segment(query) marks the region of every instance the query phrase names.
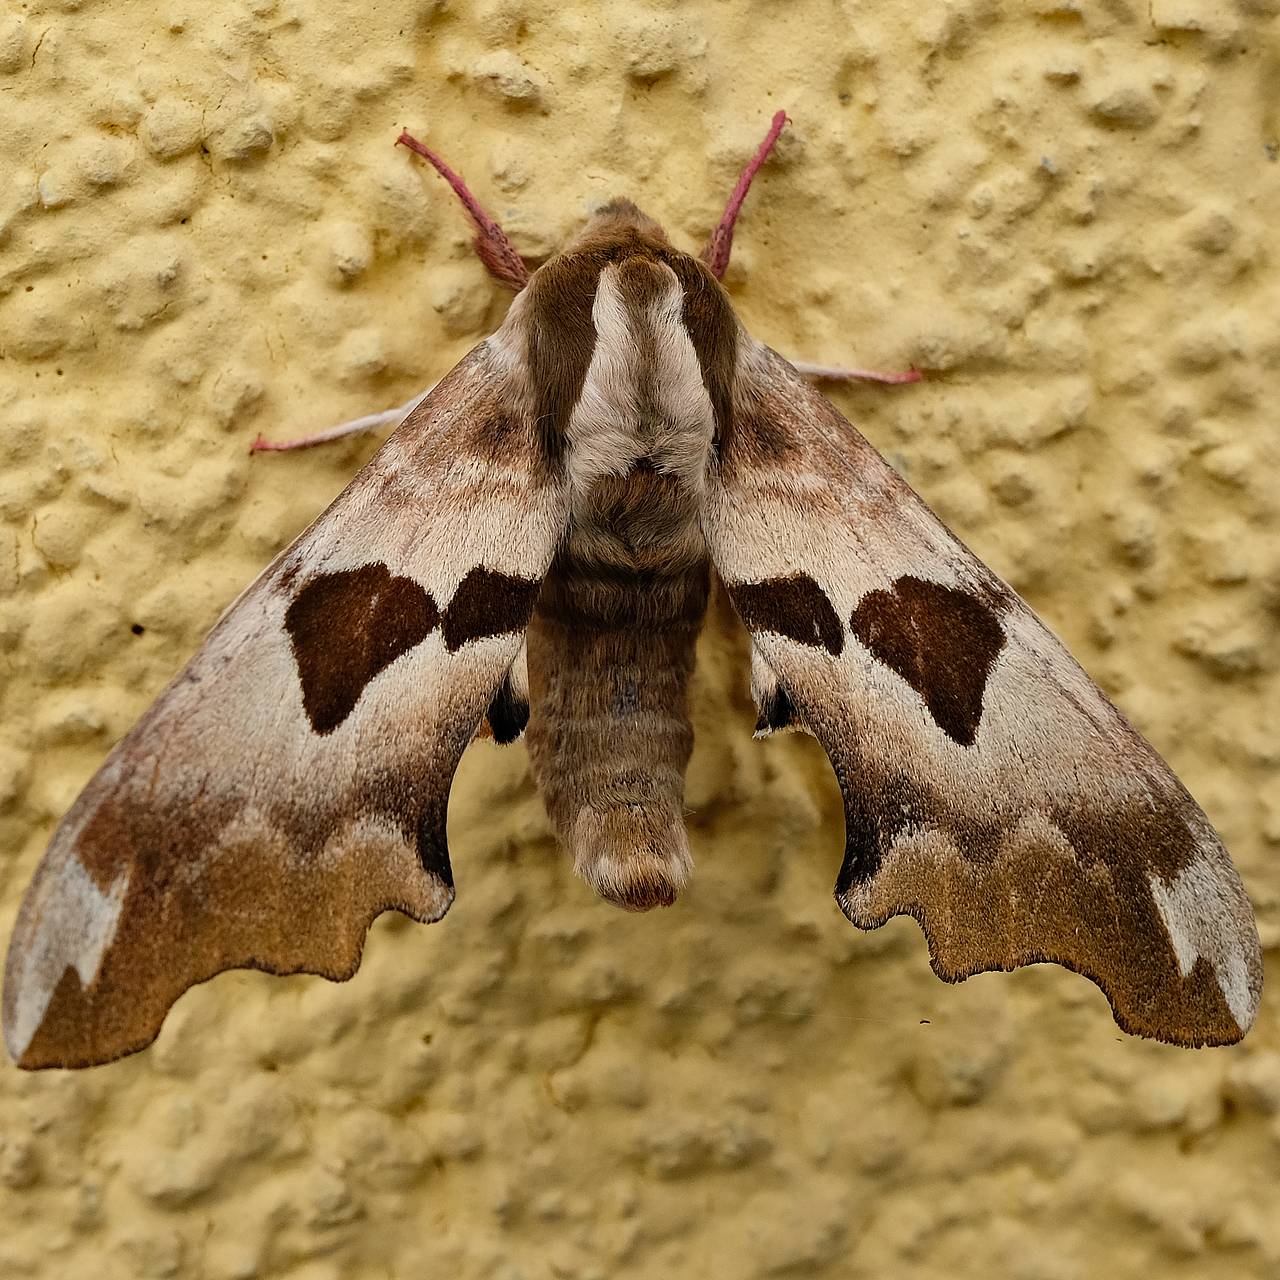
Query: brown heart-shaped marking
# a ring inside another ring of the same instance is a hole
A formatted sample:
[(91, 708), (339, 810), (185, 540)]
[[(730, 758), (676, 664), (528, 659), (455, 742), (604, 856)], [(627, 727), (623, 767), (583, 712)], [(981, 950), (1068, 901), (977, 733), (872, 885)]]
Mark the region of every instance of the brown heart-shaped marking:
[(969, 747), (976, 739), (988, 676), (1006, 640), (1001, 621), (988, 602), (966, 591), (908, 575), (896, 579), (891, 589), (868, 592), (855, 609), (849, 623), (854, 634), (878, 660), (891, 668), (919, 694), (937, 724), (956, 742)]
[(326, 734), (338, 727), (354, 709), (368, 683), (393, 661), (418, 644), (439, 624), (440, 614), (433, 597), (412, 579), (392, 574), (385, 563), (373, 563), (354, 569), (322, 574), (308, 581), (288, 607), (285, 617), (301, 682), (304, 708), (315, 733)]

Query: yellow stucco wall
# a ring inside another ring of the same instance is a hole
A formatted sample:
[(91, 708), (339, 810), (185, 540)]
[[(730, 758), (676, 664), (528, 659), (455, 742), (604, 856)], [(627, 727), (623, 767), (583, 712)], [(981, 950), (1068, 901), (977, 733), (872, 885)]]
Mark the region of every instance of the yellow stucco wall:
[[(752, 331), (792, 357), (928, 370), (922, 387), (837, 391), (836, 400), (965, 539), (1033, 603), (1180, 773), (1226, 838), (1256, 903), (1269, 962), (1280, 939), (1280, 483), (1280, 28), (1278, 0), (576, 3), (30, 0), (0, 18), (0, 922), (4, 932), (56, 818), (233, 595), (342, 486), (375, 444), (250, 458), (254, 435), (286, 436), (399, 402), (440, 374), (500, 319), (507, 296), (482, 273), (447, 187), (392, 142), (405, 125), (444, 149), (528, 254), (546, 254), (607, 194), (629, 193), (694, 249), (775, 108), (795, 121), (749, 199), (727, 284)], [(632, 918), (596, 900), (555, 851), (520, 748), (474, 747), (460, 771), (449, 820), (460, 897), (444, 923), (427, 929), (384, 916), (351, 984), (231, 973), (185, 997), (151, 1052), (88, 1074), (0, 1072), (0, 1277), (589, 1280), (593, 1277), (1265, 1277), (1280, 1269), (1280, 1023), (1274, 986), (1251, 1038), (1235, 1050), (1185, 1052), (1123, 1037), (1089, 982), (1047, 967), (941, 985), (912, 922), (858, 934), (830, 899), (842, 841), (838, 796), (822, 751), (807, 738), (751, 743), (743, 638), (721, 608), (704, 639), (689, 800), (696, 880), (675, 909)]]

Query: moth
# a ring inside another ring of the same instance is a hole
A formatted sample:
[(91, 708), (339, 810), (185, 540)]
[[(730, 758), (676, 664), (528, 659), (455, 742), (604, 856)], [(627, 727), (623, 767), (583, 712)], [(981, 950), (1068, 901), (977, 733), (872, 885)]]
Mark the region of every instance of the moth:
[(113, 751), (58, 827), (21, 906), (7, 958), (2, 1019), (8, 1052), (22, 1068), (100, 1064), (147, 1046), (181, 992), (231, 967), (350, 978), (372, 919), (391, 908), (424, 923), (441, 919), (455, 896), (444, 825), (451, 780), (464, 749), (479, 731), (504, 744), (524, 736), (537, 789), (575, 869), (608, 901), (636, 911), (672, 903), (692, 868), (681, 803), (692, 738), (686, 691), (715, 573), (748, 631), (759, 735), (804, 729), (825, 747), (843, 794), (847, 837), (834, 895), (849, 921), (867, 930), (905, 913), (923, 926), (933, 968), (944, 980), (1052, 961), (1095, 980), (1125, 1031), (1188, 1046), (1236, 1042), (1254, 1021), (1262, 985), (1259, 940), (1243, 885), (1204, 814), (1166, 766), (1011, 588), (976, 559), (812, 384), (742, 327), (721, 284), (739, 207), (785, 117), (779, 112), (701, 259), (682, 252), (629, 200), (608, 202), (565, 249), (532, 271), (444, 161), (409, 138), (463, 197), (485, 266), (517, 292), (504, 322), (426, 396), (331, 506), (229, 607), (193, 659)]

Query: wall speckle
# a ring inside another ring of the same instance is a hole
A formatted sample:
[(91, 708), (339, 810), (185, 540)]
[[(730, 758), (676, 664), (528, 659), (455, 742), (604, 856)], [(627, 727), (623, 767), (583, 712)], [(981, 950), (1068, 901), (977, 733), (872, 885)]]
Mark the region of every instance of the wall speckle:
[[(406, 401), (494, 327), (508, 300), (468, 250), (469, 228), (444, 184), (393, 141), (406, 126), (444, 151), (529, 256), (545, 256), (609, 195), (628, 193), (696, 249), (774, 109), (794, 120), (749, 197), (727, 282), (750, 329), (796, 359), (927, 370), (923, 385), (838, 389), (835, 400), (966, 540), (1025, 594), (1175, 767), (1224, 835), (1256, 903), (1269, 962), (1280, 943), (1280, 431), (1275, 420), (1280, 361), (1280, 5), (1268, 0), (1107, 3), (795, 4), (388, 0), (359, 7), (264, 0), (216, 5), (28, 0), (0, 21), (0, 661), (0, 926), (6, 931), (55, 820), (232, 597), (345, 483), (375, 443), (250, 458), (255, 435), (283, 438)], [(231, 973), (187, 994), (148, 1053), (86, 1074), (0, 1072), (0, 1273), (3, 1277), (582, 1280), (663, 1275), (947, 1278), (1274, 1277), (1280, 1268), (1280, 1025), (1274, 993), (1242, 1047), (1189, 1053), (1122, 1037), (1093, 986), (1056, 968), (939, 984), (911, 922), (860, 935), (831, 902), (842, 837), (837, 789), (814, 741), (752, 742), (744, 640), (721, 601), (702, 642), (688, 802), (696, 878), (675, 909), (634, 918), (597, 901), (556, 852), (521, 749), (475, 745), (461, 768), (449, 816), (459, 901), (439, 926), (382, 918), (350, 984)]]

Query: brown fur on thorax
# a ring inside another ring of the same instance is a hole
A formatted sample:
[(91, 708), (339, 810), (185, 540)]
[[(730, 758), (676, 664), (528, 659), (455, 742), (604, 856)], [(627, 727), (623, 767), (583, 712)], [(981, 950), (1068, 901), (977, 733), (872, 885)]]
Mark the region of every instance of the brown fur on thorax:
[(600, 272), (611, 264), (638, 258), (665, 265), (674, 273), (684, 291), (683, 322), (698, 358), (704, 382), (714, 410), (718, 436), (727, 433), (731, 422), (734, 391), (738, 323), (726, 292), (704, 262), (673, 247), (660, 226), (628, 200), (617, 199), (604, 206), (574, 241), (537, 271), (528, 285), (528, 352), (538, 420), (550, 451), (557, 454), (563, 443), (563, 431), (584, 384), (596, 339), (590, 313)]

